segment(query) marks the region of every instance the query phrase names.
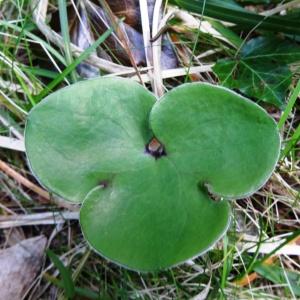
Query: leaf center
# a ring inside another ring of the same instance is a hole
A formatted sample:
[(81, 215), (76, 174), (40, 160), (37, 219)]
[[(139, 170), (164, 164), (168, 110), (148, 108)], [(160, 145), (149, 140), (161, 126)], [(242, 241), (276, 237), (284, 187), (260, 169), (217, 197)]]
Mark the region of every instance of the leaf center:
[(158, 159), (162, 157), (167, 155), (164, 147), (154, 136), (150, 141), (145, 147), (146, 153), (150, 154), (152, 156), (156, 159)]

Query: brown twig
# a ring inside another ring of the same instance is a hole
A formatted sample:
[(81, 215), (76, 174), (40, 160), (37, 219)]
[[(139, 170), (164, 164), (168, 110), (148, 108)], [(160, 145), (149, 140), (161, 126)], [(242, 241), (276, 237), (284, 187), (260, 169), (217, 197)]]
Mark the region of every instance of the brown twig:
[(47, 201), (47, 202), (52, 199), (51, 198), (48, 192), (41, 188), (36, 185), (24, 177), (14, 170), (7, 164), (4, 161), (0, 160), (0, 169), (8, 175), (24, 186), (28, 188), (33, 191), (44, 199), (48, 200)]
[[(152, 41), (152, 46), (153, 68), (153, 74), (154, 92), (157, 97), (162, 97), (164, 93), (163, 82), (161, 68), (161, 48), (162, 36), (160, 36), (153, 43)], [(157, 0), (155, 3), (153, 12), (152, 29), (152, 36), (158, 35), (157, 34), (159, 30), (159, 22), (161, 18), (161, 14), (162, 0)]]
[(53, 199), (47, 191), (43, 189), (36, 185), (10, 167), (8, 164), (1, 160), (0, 161), (0, 170), (1, 170), (16, 181), (34, 192), (44, 199), (39, 201), (46, 203), (52, 202), (56, 204), (60, 207), (66, 208), (70, 210), (77, 210), (75, 206), (62, 200)]

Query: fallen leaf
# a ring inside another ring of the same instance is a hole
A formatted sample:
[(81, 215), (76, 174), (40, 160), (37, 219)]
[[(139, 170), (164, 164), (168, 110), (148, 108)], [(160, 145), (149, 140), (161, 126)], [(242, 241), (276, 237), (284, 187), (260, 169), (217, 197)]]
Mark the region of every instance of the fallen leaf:
[(24, 240), (12, 247), (0, 251), (0, 281), (1, 299), (10, 299), (17, 300), (22, 298), (27, 290), (29, 288), (41, 266), (43, 255), (47, 240), (43, 235), (36, 237)]

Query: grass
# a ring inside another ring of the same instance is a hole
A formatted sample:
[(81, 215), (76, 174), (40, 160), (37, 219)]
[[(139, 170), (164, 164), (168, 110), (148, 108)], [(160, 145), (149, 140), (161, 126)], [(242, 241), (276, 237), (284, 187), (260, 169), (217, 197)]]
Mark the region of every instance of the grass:
[[(289, 272), (294, 273), (299, 282), (300, 260), (286, 247), (299, 239), (299, 202), (300, 172), (299, 141), (300, 135), (299, 93), (300, 89), (299, 66), (296, 62), (293, 66), (293, 83), (285, 100), (287, 104), (283, 113), (275, 107), (262, 104), (278, 122), (283, 138), (282, 157), (273, 175), (266, 185), (251, 197), (232, 202), (233, 214), (231, 226), (227, 234), (213, 249), (203, 256), (175, 268), (155, 274), (141, 274), (127, 270), (107, 261), (91, 251), (83, 239), (76, 215), (64, 214), (60, 222), (47, 223), (46, 213), (62, 213), (77, 208), (69, 206), (59, 199), (50, 199), (37, 189), (38, 184), (28, 168), (24, 153), (2, 147), (0, 153), (0, 226), (6, 226), (8, 220), (12, 220), (10, 224), (16, 224), (15, 215), (19, 216), (19, 225), (31, 221), (29, 226), (10, 226), (0, 233), (1, 246), (5, 247), (12, 236), (20, 232), (27, 238), (43, 234), (49, 239), (49, 248), (54, 252), (46, 260), (32, 286), (23, 297), (27, 299), (65, 299), (75, 293), (78, 299), (146, 299), (210, 299), (297, 299), (296, 289)], [(118, 56), (121, 51), (118, 44), (113, 47), (109, 42), (112, 30), (103, 30), (91, 45), (79, 53), (70, 46), (71, 34), (67, 26), (79, 22), (74, 13), (74, 1), (51, 1), (48, 7), (48, 17), (37, 24), (33, 8), (39, 5), (42, 10), (44, 1), (10, 1), (0, 1), (0, 136), (16, 138), (22, 141), (26, 115), (47, 93), (60, 88), (76, 80), (83, 80), (80, 76), (83, 61), (92, 63), (95, 68), (101, 66), (102, 75), (123, 73), (127, 76), (135, 76), (135, 68), (129, 63), (122, 63)], [(211, 24), (219, 31), (219, 37), (212, 31), (204, 33), (200, 25), (192, 29), (181, 24), (178, 17), (170, 23), (174, 30), (171, 36), (180, 67), (192, 68), (201, 65), (212, 65), (221, 57), (227, 57), (236, 51), (247, 37), (262, 34), (227, 27), (215, 21)], [(178, 77), (164, 79), (163, 88), (168, 90), (187, 80), (218, 81), (210, 69), (187, 76), (183, 73)], [(277, 266), (274, 277), (262, 272), (262, 268), (267, 265)], [(46, 26), (61, 32), (62, 40), (56, 40)], [(131, 51), (143, 45), (126, 45), (125, 51)], [(94, 57), (96, 47), (102, 54), (104, 61)], [(189, 21), (199, 21), (200, 17), (189, 15)], [(149, 71), (139, 67), (142, 77)], [(28, 180), (33, 186), (24, 184), (24, 179)], [(268, 5), (258, 8), (268, 10)], [(89, 74), (93, 74), (93, 69), (89, 68)], [(112, 62), (104, 55), (110, 55)], [(69, 5), (66, 11), (65, 2)], [(280, 252), (275, 256), (275, 250)]]
[[(73, 58), (71, 50), (70, 44), (69, 25), (67, 10), (67, 4), (65, 0), (59, 0), (58, 3), (59, 13), (60, 23), (61, 33), (63, 38), (64, 44), (64, 48), (65, 52), (66, 62), (68, 66), (72, 65), (73, 61)], [(77, 81), (77, 75), (75, 70), (73, 69), (71, 72), (72, 81), (75, 82)]]

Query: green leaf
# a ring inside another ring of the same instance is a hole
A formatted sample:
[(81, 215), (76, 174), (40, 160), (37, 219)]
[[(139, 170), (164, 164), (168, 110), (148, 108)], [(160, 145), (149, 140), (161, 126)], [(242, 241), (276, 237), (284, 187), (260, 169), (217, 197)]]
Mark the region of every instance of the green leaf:
[(155, 100), (154, 96), (143, 88), (132, 81), (125, 81), (121, 79), (100, 79), (79, 82), (75, 85), (70, 86), (50, 95), (32, 109), (26, 125), (25, 136), (26, 149), (32, 170), (48, 189), (74, 202), (82, 202), (88, 192), (96, 186), (100, 185), (116, 173), (120, 173), (132, 169), (143, 168), (143, 160), (151, 160), (151, 157), (144, 155), (145, 144), (149, 141), (151, 133), (148, 127), (148, 116)]
[(300, 273), (293, 272), (288, 270), (285, 270), (278, 266), (272, 265), (265, 265), (261, 264), (261, 265), (255, 267), (254, 270), (263, 277), (271, 281), (276, 284), (287, 284), (287, 286), (291, 288), (292, 292), (295, 296), (300, 296)]
[(249, 40), (241, 50), (241, 56), (247, 61), (257, 59), (261, 62), (264, 60), (270, 59), (274, 62), (288, 63), (292, 63), (300, 60), (300, 47), (296, 44), (293, 43), (288, 40), (279, 39), (274, 37), (260, 37)]
[[(202, 12), (205, 16), (217, 19), (217, 20), (230, 22), (236, 24), (245, 29), (250, 30), (254, 28), (274, 32), (282, 32), (287, 34), (296, 35), (300, 35), (300, 25), (299, 12), (294, 20), (287, 16), (270, 16), (266, 17), (249, 11), (231, 1), (230, 2), (221, 0), (169, 0), (170, 3), (175, 4), (182, 8), (195, 13), (202, 14)], [(203, 5), (205, 5), (205, 9), (203, 11)]]
[(213, 68), (213, 70), (217, 75), (224, 86), (235, 89), (239, 89), (243, 93), (248, 96), (276, 105), (282, 109), (286, 93), (291, 83), (292, 74), (287, 64), (300, 60), (300, 47), (297, 46), (287, 41), (262, 37), (258, 37), (249, 41), (242, 47), (240, 55), (231, 59), (222, 59), (217, 62)]
[(47, 250), (47, 254), (55, 266), (59, 271), (62, 278), (63, 286), (64, 289), (67, 297), (69, 298), (67, 299), (73, 299), (73, 298), (75, 295), (75, 288), (74, 284), (70, 270), (66, 267), (64, 265), (56, 254), (50, 250)]
[(80, 214), (80, 222), (84, 235), (93, 248), (107, 258), (129, 268), (141, 271), (152, 271), (171, 267), (208, 250), (224, 233), (229, 225), (230, 211), (228, 201), (219, 198), (239, 198), (250, 194), (262, 186), (272, 173), (279, 154), (280, 140), (276, 124), (259, 106), (227, 89), (201, 83), (185, 84), (169, 92), (159, 101), (139, 84), (128, 79), (114, 78), (101, 78), (78, 83), (50, 95), (31, 111), (26, 125), (25, 138), (26, 150), (32, 171), (45, 187), (73, 202), (83, 202)]
[(194, 176), (181, 174), (171, 160), (164, 158), (157, 160), (153, 159), (144, 164), (144, 169), (136, 171), (130, 171), (120, 174), (110, 182), (107, 188), (97, 188), (86, 197), (80, 213), (80, 221), (85, 237), (93, 247), (106, 257), (129, 268), (147, 271), (162, 269), (183, 262), (187, 259), (198, 255), (213, 245), (215, 241), (219, 239), (227, 228), (229, 220), (229, 206), (225, 201), (214, 202), (209, 199), (207, 192), (198, 188), (198, 180)]

